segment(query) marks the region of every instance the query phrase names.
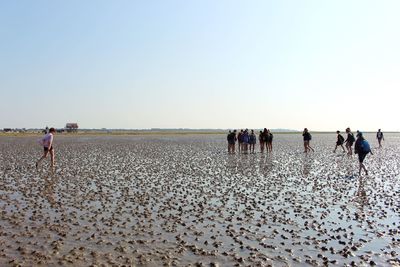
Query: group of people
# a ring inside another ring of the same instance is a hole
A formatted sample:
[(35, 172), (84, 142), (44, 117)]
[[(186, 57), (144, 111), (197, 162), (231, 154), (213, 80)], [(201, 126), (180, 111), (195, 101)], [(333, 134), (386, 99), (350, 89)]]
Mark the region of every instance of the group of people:
[[(348, 156), (352, 156), (353, 152), (352, 148), (354, 143), (354, 153), (358, 155), (359, 163), (359, 175), (363, 169), (367, 175), (368, 172), (363, 162), (365, 158), (369, 153), (373, 154), (368, 142), (360, 131), (357, 131), (356, 138), (349, 127), (345, 131), (347, 135), (346, 139), (342, 136), (339, 130), (337, 132), (337, 141), (333, 152), (335, 153), (339, 145), (345, 154), (347, 149)], [(250, 153), (255, 153), (254, 150), (257, 139), (253, 129), (249, 134), (248, 128), (239, 132), (230, 130), (227, 136), (228, 146), (228, 154), (235, 154), (235, 145), (237, 141), (239, 153), (241, 152), (247, 154), (250, 150)], [(260, 132), (258, 138), (260, 146), (260, 152), (263, 153), (266, 147), (267, 152), (272, 152), (272, 147), (273, 135), (268, 129), (264, 128), (264, 130)], [(305, 128), (302, 133), (304, 145), (304, 154), (314, 150), (310, 144), (312, 137), (307, 128)], [(381, 143), (384, 138), (380, 128), (376, 135), (380, 149), (382, 147)]]
[[(350, 129), (351, 128), (346, 128), (347, 138), (345, 141), (344, 138), (340, 133), (340, 131), (337, 131), (337, 139), (335, 148), (333, 152), (335, 153), (338, 146), (342, 146), (343, 152), (346, 152), (343, 146), (344, 142), (349, 155), (352, 156), (352, 147), (355, 141), (354, 149), (354, 153), (358, 155), (359, 163), (359, 175), (363, 169), (367, 175), (368, 173), (363, 162), (366, 156), (370, 153), (373, 155), (372, 151), (368, 142), (363, 136), (362, 132), (358, 131), (356, 135), (357, 139), (356, 140), (354, 136)], [(384, 136), (380, 128), (376, 134), (377, 141), (378, 139), (379, 148), (382, 148), (382, 141), (384, 140)]]
[[(253, 129), (249, 133), (248, 129), (238, 131), (236, 130), (231, 131), (230, 129), (227, 136), (228, 146), (228, 154), (235, 154), (236, 141), (238, 144), (238, 149), (239, 153), (245, 153), (243, 154), (251, 153), (255, 153), (255, 146), (257, 142), (257, 137)], [(265, 127), (264, 130), (259, 132), (258, 137), (260, 148), (261, 153), (264, 153), (265, 148), (267, 152), (271, 152), (272, 148), (273, 134)]]
[[(345, 129), (347, 136), (345, 140), (338, 129), (337, 133), (337, 138), (336, 145), (333, 152), (335, 153), (339, 146), (342, 148), (344, 153), (346, 152), (345, 148), (343, 147), (344, 143), (347, 150), (347, 155), (352, 156), (352, 147), (354, 143), (354, 153), (358, 155), (359, 161), (359, 175), (363, 169), (367, 175), (368, 172), (363, 163), (365, 158), (369, 153), (373, 154), (369, 144), (360, 131), (357, 131), (356, 138), (349, 127)], [(239, 153), (255, 153), (255, 146), (257, 141), (257, 137), (253, 129), (249, 132), (248, 128), (239, 132), (230, 130), (227, 136), (228, 146), (228, 153), (235, 153), (236, 142), (238, 142), (238, 147)], [(53, 170), (55, 159), (53, 141), (55, 132), (56, 132), (54, 128), (50, 128), (44, 137), (39, 140), (39, 142), (43, 147), (43, 155), (36, 163), (36, 168), (38, 168), (40, 163), (50, 154), (51, 158), (51, 167)], [(264, 154), (265, 148), (267, 152), (272, 152), (272, 148), (273, 134), (265, 127), (264, 130), (259, 132), (258, 137), (260, 148), (260, 152)], [(312, 138), (312, 136), (306, 127), (302, 133), (304, 144), (304, 154), (315, 150), (309, 145)], [(376, 136), (380, 149), (382, 146), (382, 140), (384, 140), (384, 136), (380, 128), (376, 134)]]

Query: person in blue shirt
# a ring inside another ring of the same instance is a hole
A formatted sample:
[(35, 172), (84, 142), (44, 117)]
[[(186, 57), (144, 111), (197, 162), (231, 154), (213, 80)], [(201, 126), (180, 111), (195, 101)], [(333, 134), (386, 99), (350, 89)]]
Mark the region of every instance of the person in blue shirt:
[(368, 172), (364, 164), (363, 163), (365, 159), (366, 155), (368, 155), (370, 152), (372, 156), (373, 154), (368, 143), (363, 136), (362, 132), (358, 132), (357, 137), (357, 141), (356, 139), (354, 150), (355, 154), (358, 154), (359, 162), (359, 175), (361, 175), (361, 171), (362, 169), (364, 170), (366, 175), (368, 175)]

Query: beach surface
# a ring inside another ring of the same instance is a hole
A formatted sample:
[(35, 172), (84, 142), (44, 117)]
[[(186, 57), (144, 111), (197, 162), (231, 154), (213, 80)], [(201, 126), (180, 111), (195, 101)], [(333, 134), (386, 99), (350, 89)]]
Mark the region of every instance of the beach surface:
[(0, 266), (304, 266), (343, 265), (366, 266), (400, 266), (400, 134), (386, 134), (382, 149), (377, 149), (377, 142), (373, 134), (366, 134), (375, 155), (368, 155), (365, 162), (370, 175), (358, 177), (358, 156), (349, 157), (339, 149), (333, 153), (336, 138), (335, 134), (313, 134), (312, 145), (317, 152), (304, 155), (301, 134), (275, 134), (272, 154), (261, 154), (257, 143), (256, 154), (228, 154), (226, 136), (209, 134), (169, 135), (160, 135), (111, 136), (55, 135), (56, 166), (53, 173), (49, 171), (49, 159), (45, 160), (39, 170), (35, 170), (35, 161), (42, 155), (42, 147), (37, 143), (38, 136), (0, 136)]

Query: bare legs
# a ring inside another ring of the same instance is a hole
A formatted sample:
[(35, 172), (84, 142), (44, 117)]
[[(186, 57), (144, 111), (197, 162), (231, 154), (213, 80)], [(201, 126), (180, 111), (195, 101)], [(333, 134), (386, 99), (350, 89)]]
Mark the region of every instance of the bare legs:
[(244, 142), (243, 141), (242, 147), (243, 145), (242, 150), (242, 152), (245, 154), (249, 153), (248, 152), (248, 144)]
[(347, 143), (346, 142), (346, 146), (348, 153), (348, 155), (351, 156), (352, 154), (352, 145), (351, 145)]
[(308, 153), (311, 149), (312, 152), (314, 152), (314, 149), (310, 146), (309, 141), (304, 141), (304, 150), (305, 148), (304, 153)]
[(368, 175), (368, 173), (367, 169), (366, 169), (364, 164), (361, 162), (359, 164), (359, 175), (361, 175), (361, 170), (363, 169), (364, 170), (366, 175)]
[(379, 138), (378, 139), (379, 148), (382, 148), (381, 141), (383, 140)]
[(268, 152), (272, 152), (272, 142), (268, 142), (266, 143), (267, 151)]
[(345, 149), (342, 144), (341, 145), (336, 145), (334, 150), (333, 153), (335, 153), (338, 147), (339, 146), (341, 146), (343, 150), (344, 154), (346, 152)]
[(50, 155), (51, 164), (51, 168), (53, 171), (55, 160), (55, 156), (54, 149), (49, 150), (45, 151), (44, 152), (44, 153), (42, 157), (36, 162), (36, 168), (38, 169), (39, 166), (42, 160), (43, 160), (48, 157), (47, 156), (49, 153)]
[(256, 144), (252, 143), (250, 145), (250, 153), (254, 153), (255, 149), (255, 145)]
[(235, 152), (235, 144), (228, 144), (228, 153), (231, 154), (231, 153), (234, 154)]

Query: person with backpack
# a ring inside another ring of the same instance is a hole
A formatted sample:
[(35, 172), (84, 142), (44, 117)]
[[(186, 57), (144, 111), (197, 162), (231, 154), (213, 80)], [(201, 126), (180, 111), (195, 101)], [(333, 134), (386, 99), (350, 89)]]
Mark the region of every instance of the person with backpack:
[(37, 170), (41, 161), (47, 157), (48, 153), (50, 153), (51, 164), (51, 168), (53, 171), (55, 160), (54, 148), (53, 144), (54, 136), (55, 132), (56, 132), (54, 128), (50, 128), (48, 133), (42, 138), (39, 141), (40, 143), (43, 147), (44, 153), (42, 157), (37, 161), (35, 165)]
[(254, 153), (256, 141), (257, 138), (254, 132), (254, 130), (251, 130), (251, 132), (249, 136), (249, 137), (250, 153)]
[(378, 131), (376, 135), (377, 140), (378, 138), (379, 148), (382, 148), (381, 141), (385, 139), (384, 138), (382, 131), (381, 133), (381, 129), (378, 129)]
[(370, 146), (368, 142), (363, 136), (362, 132), (359, 132), (357, 135), (357, 141), (356, 139), (354, 150), (355, 154), (358, 154), (359, 162), (359, 175), (361, 175), (361, 171), (362, 169), (364, 170), (366, 175), (368, 175), (368, 172), (363, 162), (367, 154), (368, 155), (370, 152), (372, 156), (373, 154), (370, 147)]
[(352, 148), (354, 141), (355, 143), (355, 138), (349, 127), (347, 129), (346, 127), (347, 138), (344, 142), (347, 144), (345, 145), (348, 151), (348, 155), (351, 156), (352, 154)]
[(305, 128), (302, 135), (303, 135), (304, 147), (304, 153), (308, 153), (309, 149), (310, 150), (314, 152), (314, 149), (310, 146), (310, 142), (312, 138), (312, 137), (307, 128)]
[(264, 136), (263, 131), (260, 131), (259, 136), (260, 152), (263, 153), (264, 153), (265, 142), (264, 141)]
[(343, 146), (344, 141), (344, 137), (341, 135), (339, 129), (337, 132), (336, 130), (337, 136), (337, 140), (335, 148), (333, 152), (334, 154), (336, 151), (338, 146), (341, 146), (343, 150), (343, 153), (345, 153), (345, 148)]

